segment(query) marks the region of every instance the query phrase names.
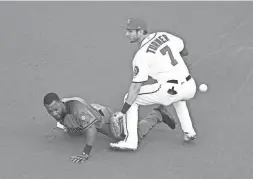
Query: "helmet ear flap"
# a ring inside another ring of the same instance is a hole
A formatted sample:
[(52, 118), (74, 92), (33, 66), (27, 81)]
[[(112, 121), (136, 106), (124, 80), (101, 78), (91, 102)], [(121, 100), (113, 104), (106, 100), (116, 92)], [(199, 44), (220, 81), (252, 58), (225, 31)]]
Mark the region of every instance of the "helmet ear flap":
[(137, 32), (140, 32), (141, 35), (144, 35), (144, 30), (142, 29), (137, 29)]
[(139, 31), (141, 35), (145, 35), (148, 34), (148, 31), (143, 29), (138, 29), (136, 30), (138, 34)]

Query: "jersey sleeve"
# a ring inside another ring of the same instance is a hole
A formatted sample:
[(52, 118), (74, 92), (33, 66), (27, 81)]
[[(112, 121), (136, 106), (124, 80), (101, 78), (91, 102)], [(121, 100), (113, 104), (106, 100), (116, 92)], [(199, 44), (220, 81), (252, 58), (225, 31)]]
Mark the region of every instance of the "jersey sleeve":
[(145, 82), (148, 80), (149, 72), (149, 62), (147, 54), (144, 53), (146, 52), (140, 52), (139, 54), (138, 52), (134, 58), (133, 63), (133, 77), (132, 82), (138, 83)]
[(88, 128), (98, 120), (93, 113), (89, 110), (88, 105), (87, 107), (84, 103), (83, 105), (79, 104), (79, 106), (78, 104), (75, 112), (75, 116), (80, 123), (82, 128), (83, 128), (83, 130), (87, 129)]
[(166, 35), (170, 40), (171, 41), (173, 46), (180, 52), (184, 49), (184, 43), (182, 39), (178, 37), (168, 33), (166, 33)]

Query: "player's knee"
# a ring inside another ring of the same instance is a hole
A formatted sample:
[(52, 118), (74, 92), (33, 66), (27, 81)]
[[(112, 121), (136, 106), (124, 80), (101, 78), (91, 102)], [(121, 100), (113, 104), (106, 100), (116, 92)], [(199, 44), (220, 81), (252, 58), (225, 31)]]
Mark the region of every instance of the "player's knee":
[(141, 140), (147, 135), (149, 131), (152, 127), (153, 126), (149, 126), (151, 125), (147, 122), (148, 121), (142, 120), (139, 122), (138, 129), (138, 136), (139, 140)]
[(138, 129), (142, 132), (146, 133), (149, 129), (150, 128), (152, 127), (149, 122), (145, 120), (141, 120), (138, 125)]
[(162, 121), (162, 115), (160, 111), (156, 110), (155, 109), (151, 116), (154, 122), (155, 120), (156, 122), (157, 123), (161, 123)]

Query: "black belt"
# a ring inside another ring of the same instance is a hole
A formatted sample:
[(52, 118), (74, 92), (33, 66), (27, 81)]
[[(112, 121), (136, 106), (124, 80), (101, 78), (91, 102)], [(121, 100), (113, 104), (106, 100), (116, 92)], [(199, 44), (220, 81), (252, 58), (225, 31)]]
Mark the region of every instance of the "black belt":
[(101, 116), (105, 116), (101, 109), (97, 111), (99, 112)]
[[(169, 80), (166, 82), (171, 83), (173, 83), (178, 84), (178, 80)], [(191, 75), (189, 75), (186, 77), (186, 81), (188, 81), (192, 78)]]

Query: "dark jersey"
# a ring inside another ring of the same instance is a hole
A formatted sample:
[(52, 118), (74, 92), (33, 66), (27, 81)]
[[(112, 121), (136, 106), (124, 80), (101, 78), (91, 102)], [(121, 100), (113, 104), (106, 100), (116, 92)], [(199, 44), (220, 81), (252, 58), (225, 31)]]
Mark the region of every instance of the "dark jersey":
[(78, 100), (71, 98), (69, 98), (62, 101), (65, 103), (65, 104), (67, 112), (66, 115), (65, 115), (62, 123), (68, 130), (73, 131), (84, 131), (89, 128), (89, 127), (95, 123), (97, 123), (101, 122), (102, 119), (101, 114), (84, 100)]
[(72, 131), (84, 131), (94, 124), (95, 125), (97, 129), (102, 128), (102, 127), (104, 123), (108, 123), (110, 118), (111, 118), (113, 113), (110, 109), (99, 104), (89, 104), (84, 100), (80, 98), (76, 97), (72, 98), (65, 98), (62, 100), (65, 104), (67, 109), (67, 113), (64, 118), (64, 119), (61, 124), (69, 130)]

